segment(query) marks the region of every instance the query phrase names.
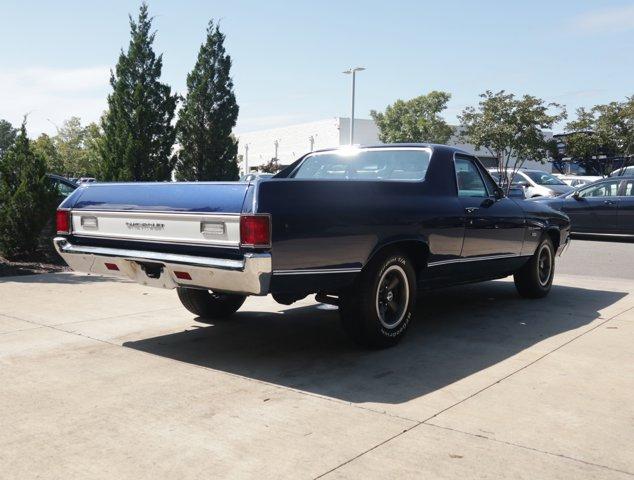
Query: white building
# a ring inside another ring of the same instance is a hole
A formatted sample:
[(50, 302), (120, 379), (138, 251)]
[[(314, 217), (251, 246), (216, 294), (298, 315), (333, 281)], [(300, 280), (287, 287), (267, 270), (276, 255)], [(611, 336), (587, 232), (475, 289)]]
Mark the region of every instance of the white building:
[[(350, 118), (341, 117), (334, 118), (276, 128), (236, 134), (239, 140), (238, 153), (241, 159), (240, 166), (241, 173), (247, 171), (256, 171), (273, 158), (278, 158), (280, 165), (288, 165), (307, 152), (320, 149), (336, 147), (349, 144)], [(354, 144), (379, 144), (378, 129), (372, 119), (355, 119)], [(488, 151), (476, 150), (473, 145), (460, 143), (458, 136), (454, 135), (448, 143), (464, 150), (479, 157), (484, 164), (492, 167), (496, 165), (496, 160)], [(550, 170), (550, 165), (545, 165), (538, 162), (528, 161), (523, 166), (527, 168), (535, 168), (543, 170)], [(550, 131), (545, 134), (551, 137)]]
[[(349, 138), (350, 118), (335, 117), (334, 118), (276, 128), (243, 133), (237, 135), (239, 142), (238, 153), (242, 160), (240, 164), (240, 171), (245, 173), (248, 164), (248, 171), (255, 171), (268, 162), (273, 158), (278, 158), (280, 165), (288, 165), (307, 152), (320, 149), (336, 147), (349, 144)], [(380, 143), (378, 139), (378, 130), (372, 119), (355, 119), (355, 129), (354, 140), (355, 144), (375, 144)]]

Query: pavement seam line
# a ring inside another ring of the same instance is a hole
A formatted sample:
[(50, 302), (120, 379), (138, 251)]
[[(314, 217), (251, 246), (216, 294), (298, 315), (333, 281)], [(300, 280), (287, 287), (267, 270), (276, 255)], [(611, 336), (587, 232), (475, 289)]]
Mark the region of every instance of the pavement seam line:
[(492, 438), (487, 436), (464, 431), (431, 423), (423, 423), (423, 425), (450, 431), (481, 439), (487, 440), (514, 447), (520, 448), (539, 453), (581, 463), (615, 472), (622, 473), (630, 476), (634, 476), (633, 472), (622, 470), (604, 465), (591, 462), (581, 459), (563, 454), (551, 452), (546, 450), (537, 449), (537, 448), (508, 441)]
[[(329, 470), (315, 477), (316, 480), (325, 476), (356, 460), (379, 447), (404, 434), (422, 425), (434, 425), (427, 422), (441, 414), (463, 403), (490, 388), (533, 365), (546, 357), (585, 335), (593, 331), (615, 318), (633, 309), (634, 307), (630, 307), (602, 321), (593, 327), (570, 339), (534, 360), (488, 385), (459, 401), (443, 409), (435, 414), (396, 434), (366, 450), (343, 462)], [(621, 471), (608, 467), (604, 468), (619, 472)], [(522, 446), (522, 448), (532, 449), (532, 447), (526, 447)], [(481, 436), (481, 438), (488, 439), (488, 437)]]
[(570, 344), (580, 338), (594, 331), (614, 318), (631, 310), (634, 309), (634, 307), (630, 307), (625, 310), (608, 318), (603, 320), (595, 326), (584, 331), (528, 363), (511, 372), (492, 383), (471, 394), (457, 402), (441, 410), (435, 414), (425, 419), (420, 423), (424, 423), (463, 403), (498, 384), (520, 372), (528, 368), (555, 352)]

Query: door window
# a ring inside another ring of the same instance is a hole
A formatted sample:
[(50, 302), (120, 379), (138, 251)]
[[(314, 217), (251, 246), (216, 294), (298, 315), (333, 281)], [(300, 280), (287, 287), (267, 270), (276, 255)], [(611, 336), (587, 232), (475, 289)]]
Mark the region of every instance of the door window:
[(583, 189), (579, 191), (579, 196), (584, 198), (599, 197), (606, 197), (617, 196), (618, 192), (619, 181), (617, 180), (615, 181), (605, 182), (593, 185), (587, 188)]
[(458, 192), (458, 196), (463, 197), (488, 197), (488, 193), (483, 180), (475, 164), (469, 159), (460, 157), (456, 157), (454, 162), (455, 166)]
[(630, 180), (626, 182), (625, 187), (625, 191), (624, 195), (627, 196), (634, 196), (634, 180)]
[(60, 195), (66, 197), (70, 195), (76, 189), (64, 183), (60, 182), (58, 182), (57, 187), (57, 189)]

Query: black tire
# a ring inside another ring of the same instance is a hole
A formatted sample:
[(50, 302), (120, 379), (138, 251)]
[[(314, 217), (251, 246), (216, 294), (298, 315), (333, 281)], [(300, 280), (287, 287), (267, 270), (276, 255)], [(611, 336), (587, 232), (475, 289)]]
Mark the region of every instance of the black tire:
[(375, 259), (368, 264), (361, 273), (354, 287), (340, 296), (339, 312), (344, 329), (351, 339), (362, 346), (373, 348), (385, 348), (395, 345), (403, 337), (412, 317), (416, 299), (416, 277), (414, 269), (408, 257), (398, 252), (392, 252)]
[(178, 296), (184, 307), (192, 313), (203, 318), (218, 319), (225, 318), (235, 313), (241, 307), (247, 296), (213, 292), (204, 290), (178, 287), (177, 290)]
[(548, 294), (551, 288), (554, 276), (555, 268), (555, 251), (551, 239), (545, 236), (540, 243), (531, 259), (520, 269), (514, 275), (515, 286), (518, 292), (522, 297), (529, 298), (543, 298)]

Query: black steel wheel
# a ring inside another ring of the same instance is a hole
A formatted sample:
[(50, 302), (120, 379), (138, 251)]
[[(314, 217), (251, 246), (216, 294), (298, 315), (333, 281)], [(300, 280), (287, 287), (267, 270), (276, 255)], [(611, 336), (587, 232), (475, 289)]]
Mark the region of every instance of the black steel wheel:
[(555, 252), (553, 244), (549, 237), (545, 236), (540, 243), (531, 259), (519, 270), (514, 275), (514, 281), (519, 294), (526, 298), (541, 298), (546, 296), (549, 292), (551, 288), (554, 276), (555, 266)]
[(179, 298), (184, 307), (192, 313), (204, 318), (216, 319), (225, 318), (235, 313), (242, 305), (246, 299), (246, 296), (226, 293), (214, 292), (206, 290), (178, 287), (177, 292)]
[(348, 335), (357, 343), (366, 347), (383, 348), (395, 345), (403, 337), (412, 317), (416, 298), (416, 278), (414, 269), (408, 257), (398, 252), (392, 252), (381, 255), (370, 262), (364, 269), (354, 287), (340, 296), (339, 309), (343, 326)]

